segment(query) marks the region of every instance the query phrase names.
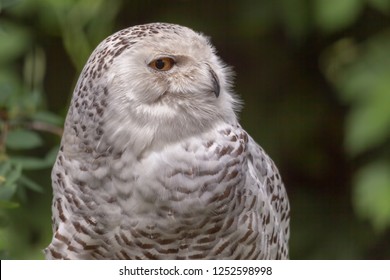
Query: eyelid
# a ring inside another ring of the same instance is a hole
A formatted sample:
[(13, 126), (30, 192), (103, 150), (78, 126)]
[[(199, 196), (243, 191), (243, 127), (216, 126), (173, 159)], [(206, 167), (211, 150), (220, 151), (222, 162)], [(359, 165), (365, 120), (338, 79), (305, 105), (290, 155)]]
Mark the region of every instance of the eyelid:
[(176, 60), (176, 56), (171, 54), (159, 53), (161, 54), (156, 55), (151, 59), (154, 60), (161, 58), (170, 58), (174, 60)]
[(175, 63), (176, 65), (177, 58), (176, 56), (165, 54), (162, 53), (162, 54), (157, 55), (152, 57), (149, 62), (148, 64), (152, 63), (152, 62), (157, 60), (160, 59), (164, 58), (168, 58), (172, 59)]

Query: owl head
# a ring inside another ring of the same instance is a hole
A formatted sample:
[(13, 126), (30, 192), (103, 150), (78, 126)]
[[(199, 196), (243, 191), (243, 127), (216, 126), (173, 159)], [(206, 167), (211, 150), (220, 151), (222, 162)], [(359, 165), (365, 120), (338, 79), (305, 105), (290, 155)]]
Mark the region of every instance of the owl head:
[[(112, 146), (129, 145), (138, 145), (141, 149), (158, 142), (163, 144), (206, 132), (220, 122), (234, 122), (238, 102), (231, 92), (231, 71), (217, 56), (214, 48), (205, 36), (186, 27), (163, 23), (152, 23), (128, 28), (111, 35), (96, 48), (85, 66), (75, 90), (73, 101), (73, 108), (69, 114), (80, 121), (90, 120), (91, 123), (101, 123), (101, 134)], [(80, 99), (81, 95), (85, 103)]]

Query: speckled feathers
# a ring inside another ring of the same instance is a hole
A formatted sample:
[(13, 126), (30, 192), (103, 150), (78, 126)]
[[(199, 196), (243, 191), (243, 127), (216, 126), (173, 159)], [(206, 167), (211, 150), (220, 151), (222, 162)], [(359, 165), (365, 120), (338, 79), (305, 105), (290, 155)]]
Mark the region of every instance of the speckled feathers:
[[(289, 205), (287, 195), (278, 171), (273, 162), (238, 123), (235, 113), (239, 103), (231, 90), (231, 72), (217, 56), (208, 39), (186, 27), (161, 22), (128, 28), (111, 35), (98, 46), (89, 59), (76, 86), (67, 116), (60, 150), (52, 172), (53, 192), (53, 241), (44, 251), (48, 259), (283, 259), (288, 257), (289, 221)], [(161, 58), (168, 58), (175, 63), (167, 71), (151, 68), (150, 63)]]

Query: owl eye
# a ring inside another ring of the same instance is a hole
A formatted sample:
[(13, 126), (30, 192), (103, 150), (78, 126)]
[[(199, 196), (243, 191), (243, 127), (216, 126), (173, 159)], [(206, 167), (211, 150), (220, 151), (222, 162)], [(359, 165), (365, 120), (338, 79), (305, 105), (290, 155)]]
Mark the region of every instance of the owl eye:
[(162, 57), (164, 58), (160, 58), (156, 59), (149, 63), (149, 67), (150, 67), (155, 70), (162, 71), (167, 71), (171, 69), (174, 66), (175, 62), (172, 58), (168, 57)]

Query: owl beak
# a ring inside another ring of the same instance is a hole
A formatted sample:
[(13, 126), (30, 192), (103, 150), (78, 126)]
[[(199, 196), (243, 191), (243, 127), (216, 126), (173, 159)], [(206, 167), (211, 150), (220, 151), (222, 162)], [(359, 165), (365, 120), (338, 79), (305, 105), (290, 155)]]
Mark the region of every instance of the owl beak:
[(218, 98), (220, 93), (220, 86), (218, 77), (215, 72), (214, 72), (210, 66), (209, 67), (209, 71), (211, 75), (212, 79), (213, 87), (213, 91), (216, 97)]

